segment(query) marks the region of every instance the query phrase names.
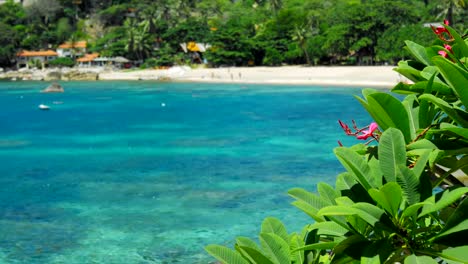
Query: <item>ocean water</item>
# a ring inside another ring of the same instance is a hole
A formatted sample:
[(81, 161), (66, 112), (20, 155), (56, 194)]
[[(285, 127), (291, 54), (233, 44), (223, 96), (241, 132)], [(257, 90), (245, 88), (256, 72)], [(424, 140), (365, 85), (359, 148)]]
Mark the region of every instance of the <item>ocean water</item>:
[[(209, 263), (214, 261), (202, 250), (205, 245), (214, 243), (231, 246), (236, 235), (256, 238), (262, 221), (267, 216), (277, 217), (285, 223), (290, 233), (299, 230), (312, 220), (289, 203), (293, 200), (285, 194), (290, 187), (301, 187), (314, 191), (319, 180), (333, 184), (337, 174), (343, 171), (332, 152), (338, 140), (350, 145), (358, 142), (345, 136), (338, 124), (338, 119), (349, 122), (354, 119), (364, 126), (370, 119), (353, 95), (360, 95), (360, 89), (323, 87), (208, 84), (186, 84), (143, 82), (63, 82), (65, 94), (45, 94), (38, 92), (49, 84), (41, 82), (0, 82), (0, 235), (0, 263)], [(37, 106), (42, 103), (49, 105), (51, 110), (42, 112)]]

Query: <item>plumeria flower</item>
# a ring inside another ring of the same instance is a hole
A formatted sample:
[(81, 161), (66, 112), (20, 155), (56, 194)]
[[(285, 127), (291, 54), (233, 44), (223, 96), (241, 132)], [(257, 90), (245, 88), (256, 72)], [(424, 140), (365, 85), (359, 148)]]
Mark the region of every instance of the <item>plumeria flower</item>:
[[(433, 31), (439, 38), (440, 39), (447, 42), (450, 42), (454, 40), (453, 36), (451, 34), (445, 26), (443, 26), (435, 27), (431, 25), (431, 28)], [(449, 24), (448, 20), (444, 20), (444, 23), (447, 27)]]
[(364, 130), (360, 132), (362, 133), (361, 135), (357, 135), (357, 139), (360, 139), (365, 140), (369, 138), (370, 137), (374, 137), (374, 132), (378, 127), (377, 123), (373, 122), (369, 125), (369, 126), (368, 130)]
[[(356, 122), (352, 119), (353, 126), (352, 126), (355, 132), (352, 132), (352, 131), (349, 126), (340, 120), (338, 120), (339, 123), (344, 132), (348, 135), (356, 137), (358, 139), (363, 140), (367, 140), (368, 138), (372, 138), (367, 142), (365, 143), (366, 145), (375, 140), (377, 140), (378, 141), (380, 133), (375, 133), (377, 129), (378, 132), (378, 127), (377, 123), (373, 122), (369, 126), (362, 128), (358, 128)], [(339, 140), (338, 142), (339, 146), (343, 146), (343, 145)]]
[(440, 50), (439, 52), (438, 50), (438, 54), (445, 58), (449, 57), (448, 56), (447, 52), (443, 50)]

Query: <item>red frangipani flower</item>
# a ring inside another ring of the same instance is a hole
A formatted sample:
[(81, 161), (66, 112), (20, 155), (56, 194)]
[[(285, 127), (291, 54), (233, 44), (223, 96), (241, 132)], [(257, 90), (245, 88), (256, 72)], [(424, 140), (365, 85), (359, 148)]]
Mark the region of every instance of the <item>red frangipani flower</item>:
[[(451, 34), (445, 26), (441, 26), (435, 27), (431, 25), (431, 28), (433, 31), (439, 38), (440, 39), (446, 42), (450, 42), (454, 40), (453, 36)], [(449, 24), (448, 20), (444, 20), (444, 23), (447, 27)]]
[(439, 52), (438, 50), (438, 54), (445, 58), (449, 57), (448, 56), (447, 52), (443, 50), (440, 50)]
[(374, 132), (378, 127), (377, 123), (373, 122), (369, 125), (369, 126), (368, 130), (363, 130), (361, 135), (358, 135), (357, 138), (358, 139), (366, 140), (367, 139), (374, 136), (373, 134)]
[[(380, 133), (378, 130), (378, 126), (377, 123), (373, 122), (370, 125), (363, 128), (358, 128), (354, 120), (352, 120), (354, 132), (352, 132), (348, 125), (343, 122), (339, 119), (338, 121), (341, 127), (347, 135), (354, 136), (358, 139), (362, 140), (366, 140), (370, 138), (372, 139), (365, 143), (368, 144), (374, 140), (378, 140)], [(339, 140), (338, 143), (340, 146), (344, 146), (343, 145)], [(377, 133), (375, 132), (377, 131), (379, 132)]]

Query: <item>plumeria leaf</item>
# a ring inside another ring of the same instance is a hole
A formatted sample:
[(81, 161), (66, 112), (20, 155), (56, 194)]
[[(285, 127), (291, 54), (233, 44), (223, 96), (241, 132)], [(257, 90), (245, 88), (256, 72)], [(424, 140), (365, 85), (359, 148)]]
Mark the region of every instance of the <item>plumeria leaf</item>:
[(397, 175), (397, 181), (399, 185), (400, 185), (403, 192), (403, 196), (408, 204), (411, 205), (416, 203), (420, 201), (420, 193), (418, 190), (419, 185), (419, 181), (413, 171), (408, 168), (404, 165), (399, 165), (398, 167), (399, 171)]
[(464, 57), (468, 57), (468, 45), (458, 33), (458, 32), (449, 26), (446, 27), (446, 28), (454, 38), (456, 44), (460, 50), (461, 51), (460, 58)]
[(323, 243), (318, 243), (307, 245), (303, 247), (299, 248), (296, 248), (295, 251), (304, 250), (302, 251), (311, 250), (316, 250), (333, 249), (338, 243), (336, 242), (321, 242)]
[(406, 42), (405, 40), (406, 46), (407, 48), (410, 52), (417, 60), (426, 65), (433, 65), (433, 64), (430, 57), (428, 55), (425, 47), (418, 44), (414, 42), (407, 40)]
[(367, 190), (373, 187), (370, 181), (373, 178), (370, 174), (370, 169), (366, 162), (362, 157), (351, 150), (343, 147), (339, 147), (334, 149), (335, 154), (342, 165), (346, 168), (348, 172), (352, 174), (359, 183)]
[(205, 247), (205, 249), (208, 253), (224, 264), (249, 264), (249, 262), (243, 258), (241, 254), (240, 253), (226, 247), (218, 245), (209, 245)]
[(433, 60), (434, 64), (437, 65), (440, 71), (443, 76), (458, 95), (462, 103), (466, 106), (468, 106), (468, 89), (465, 88), (468, 87), (468, 71), (465, 69), (463, 69), (459, 66), (442, 57), (435, 57), (431, 60)]
[(417, 99), (415, 95), (408, 95), (402, 102), (402, 103), (406, 110), (408, 114), (410, 130), (410, 136), (413, 140), (416, 136), (416, 132), (419, 128), (419, 115), (418, 117), (419, 112), (419, 108), (414, 107), (414, 103)]
[(399, 170), (398, 166), (406, 164), (406, 150), (403, 135), (400, 130), (394, 128), (390, 128), (381, 135), (379, 149), (378, 148), (380, 165), (383, 174), (387, 182), (395, 182)]
[(361, 259), (361, 264), (378, 264), (382, 263), (380, 261), (379, 255), (377, 255), (372, 257), (368, 257), (362, 256)]
[(449, 104), (445, 101), (439, 98), (438, 98), (431, 94), (424, 94), (419, 97), (420, 100), (424, 100), (429, 101), (433, 103), (437, 106), (455, 121), (459, 123), (461, 125), (465, 127), (468, 127), (468, 121), (461, 118), (455, 109)]
[(284, 241), (282, 238), (275, 234), (271, 233), (260, 233), (260, 241), (263, 250), (272, 262), (276, 264), (291, 263), (290, 256), (290, 251), (288, 242)]
[(459, 199), (465, 194), (468, 192), (468, 187), (460, 187), (451, 191), (449, 190), (445, 190), (442, 195), (440, 199), (436, 202), (435, 201), (435, 196), (430, 196), (425, 202), (431, 203), (428, 205), (424, 206), (422, 211), (419, 215), (418, 217), (422, 217), (423, 216), (440, 210), (452, 204)]
[(317, 214), (320, 209), (328, 205), (332, 204), (318, 196), (301, 188), (293, 188), (288, 191), (289, 195), (297, 200), (292, 203), (295, 206), (302, 210), (316, 221), (320, 222), (326, 220)]
[(284, 241), (288, 241), (289, 237), (286, 228), (282, 222), (278, 219), (273, 217), (266, 217), (262, 223), (261, 228), (261, 232), (264, 233), (272, 233), (277, 235), (283, 239)]
[(421, 256), (411, 255), (407, 257), (406, 256), (404, 263), (405, 264), (437, 264), (437, 262), (432, 258), (428, 256)]
[(400, 186), (395, 182), (389, 182), (380, 188), (380, 190), (372, 189), (369, 190), (369, 193), (376, 203), (390, 214), (391, 216), (396, 217), (399, 209), (402, 198), (402, 191)]
[[(412, 140), (411, 137), (408, 113), (402, 103), (396, 98), (386, 93), (375, 93), (366, 97), (367, 101), (366, 105), (363, 104), (366, 109), (372, 117), (378, 124), (383, 131), (391, 127), (400, 129), (403, 133), (406, 142), (408, 143)], [(363, 103), (362, 100), (359, 102)]]
[(440, 256), (451, 264), (460, 263), (460, 264), (465, 263), (468, 258), (468, 246), (463, 246), (451, 248), (448, 248), (444, 250), (443, 250), (442, 254), (438, 255)]
[(347, 229), (336, 223), (331, 221), (327, 221), (325, 222), (315, 223), (310, 227), (313, 229), (317, 229), (319, 235), (342, 236), (348, 232), (349, 232), (349, 229)]
[(425, 66), (421, 63), (420, 65), (419, 64), (418, 62), (412, 61), (402, 61), (398, 62), (398, 67), (394, 69), (394, 70), (407, 78), (415, 83), (426, 80), (426, 79), (421, 76), (420, 73), (422, 69), (420, 69), (416, 69), (420, 67), (419, 66), (423, 66), (422, 68)]
[(299, 263), (304, 263), (305, 257), (304, 251), (298, 250), (296, 252), (296, 249), (301, 248), (305, 246), (305, 242), (304, 241), (299, 235), (295, 234), (291, 237), (290, 243), (291, 257), (292, 263), (296, 263), (301, 264)]
[(239, 246), (238, 249), (243, 256), (248, 259), (251, 263), (256, 264), (276, 264), (273, 262), (259, 250), (257, 249), (245, 246)]
[(321, 198), (326, 200), (330, 202), (330, 204), (336, 205), (335, 199), (340, 196), (340, 193), (338, 192), (333, 188), (329, 185), (323, 182), (321, 182), (317, 184), (317, 188)]

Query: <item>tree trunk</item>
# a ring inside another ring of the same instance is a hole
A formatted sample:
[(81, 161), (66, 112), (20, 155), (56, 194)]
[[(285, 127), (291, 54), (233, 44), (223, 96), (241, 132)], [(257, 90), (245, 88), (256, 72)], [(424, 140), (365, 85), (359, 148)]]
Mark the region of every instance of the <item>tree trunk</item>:
[(449, 3), (448, 12), (447, 10), (447, 15), (446, 19), (448, 20), (449, 24), (449, 25), (453, 25), (453, 3), (451, 0)]

